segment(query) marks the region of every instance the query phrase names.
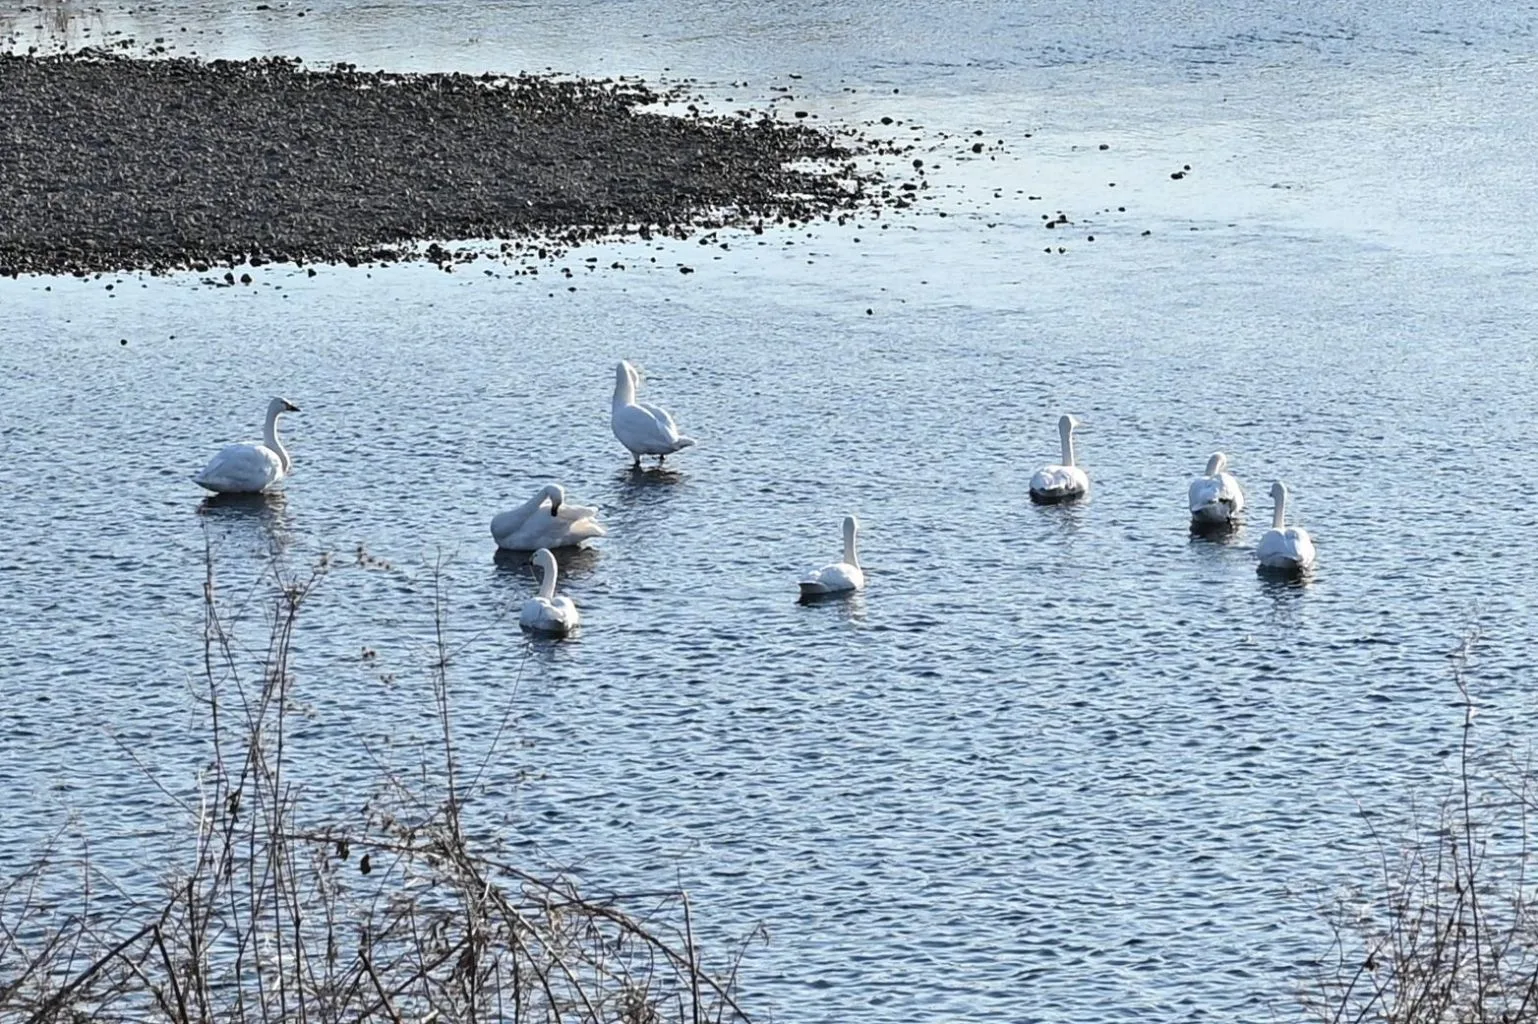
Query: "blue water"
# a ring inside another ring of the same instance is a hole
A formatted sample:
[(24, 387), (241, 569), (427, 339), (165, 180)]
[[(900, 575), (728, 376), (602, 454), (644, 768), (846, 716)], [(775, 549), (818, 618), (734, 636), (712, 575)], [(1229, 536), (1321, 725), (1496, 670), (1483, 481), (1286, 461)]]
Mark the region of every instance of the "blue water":
[[(1330, 936), (1316, 908), (1332, 890), (1372, 880), (1377, 857), (1360, 808), (1397, 816), (1441, 794), (1460, 723), (1448, 656), (1473, 627), (1483, 632), (1471, 666), (1487, 750), (1525, 749), (1534, 697), (1534, 361), (1533, 12), (1508, 6), (1008, 4), (297, 3), (266, 12), (212, 0), (180, 9), (70, 6), (43, 30), (0, 24), (18, 39), (161, 38), (208, 57), (274, 52), (403, 69), (537, 70), (692, 80), (717, 109), (771, 105), (914, 144), (889, 170), (930, 185), (915, 210), (754, 236), (594, 246), (551, 261), (535, 279), (499, 265), (255, 271), (251, 287), (210, 288), (196, 277), (0, 281), (4, 543), (0, 556), (0, 864), (18, 859), (71, 813), (124, 884), (153, 884), (174, 814), (146, 774), (183, 793), (203, 752), (188, 680), (199, 670), (205, 540), (251, 644), (263, 641), (263, 572), (366, 546), (394, 569), (335, 573), (307, 613), (296, 658), (306, 774), (343, 804), (378, 781), (365, 743), (409, 763), (429, 735), (433, 565), (439, 563), (458, 655), (451, 672), (460, 742), (482, 751), (511, 700), (517, 741), (501, 744), (473, 810), (604, 889), (686, 885), (715, 946), (765, 925), (743, 968), (746, 1005), (769, 1020), (826, 1021), (1290, 1020)], [(611, 535), (562, 577), (585, 617), (578, 639), (529, 647), (515, 625), (528, 570), (494, 558), (486, 522), (552, 479), (602, 510)], [(285, 423), (297, 472), (263, 511), (205, 510), (188, 476), (225, 441), (253, 436), (270, 393), (304, 407)], [(700, 442), (668, 478), (634, 477), (606, 422), (613, 362), (623, 356), (646, 368), (648, 388)], [(1292, 487), (1291, 516), (1315, 535), (1320, 566), (1302, 587), (1258, 579), (1252, 558), (1273, 477)], [(1221, 448), (1252, 499), (1249, 526), (1227, 544), (1188, 537), (1184, 486)], [(794, 604), (796, 573), (836, 555), (843, 514), (860, 514), (869, 591), (832, 607)], [(1030, 472), (1057, 457), (1055, 419), (1066, 410), (1083, 419), (1078, 451), (1095, 484), (1084, 506), (1041, 509), (1026, 500)]]

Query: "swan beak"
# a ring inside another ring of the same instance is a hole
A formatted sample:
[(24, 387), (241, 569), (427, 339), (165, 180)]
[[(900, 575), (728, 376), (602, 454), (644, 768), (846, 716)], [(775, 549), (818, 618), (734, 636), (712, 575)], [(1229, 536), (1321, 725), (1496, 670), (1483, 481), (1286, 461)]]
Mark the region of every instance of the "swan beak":
[(285, 402), (285, 411), (292, 412), (299, 412), (301, 411), (299, 407), (290, 402)]

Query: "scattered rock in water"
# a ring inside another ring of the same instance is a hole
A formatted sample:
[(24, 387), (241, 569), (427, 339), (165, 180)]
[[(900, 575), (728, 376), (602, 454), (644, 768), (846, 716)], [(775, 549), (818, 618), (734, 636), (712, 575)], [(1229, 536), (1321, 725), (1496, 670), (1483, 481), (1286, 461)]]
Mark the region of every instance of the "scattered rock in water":
[[(755, 113), (742, 117), (676, 117), (645, 110), (667, 97), (634, 81), (361, 72), (349, 64), (315, 71), (283, 57), (244, 61), (138, 60), (98, 50), (55, 56), (0, 55), (0, 265), (11, 273), (75, 273), (135, 269), (155, 271), (241, 265), (380, 262), (420, 257), (417, 243), (432, 239), (538, 238), (554, 251), (620, 233), (687, 237), (696, 227), (752, 226), (880, 205), (875, 173), (856, 169), (851, 159), (880, 145)], [(445, 268), (464, 257), (440, 249), (427, 257)]]

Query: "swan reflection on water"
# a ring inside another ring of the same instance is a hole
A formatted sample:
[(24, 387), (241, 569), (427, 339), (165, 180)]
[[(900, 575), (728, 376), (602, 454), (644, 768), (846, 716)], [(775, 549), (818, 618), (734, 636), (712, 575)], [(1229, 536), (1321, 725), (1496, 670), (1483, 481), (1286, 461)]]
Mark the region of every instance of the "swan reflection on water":
[(221, 525), (232, 529), (243, 529), (253, 524), (261, 530), (275, 554), (282, 553), (289, 545), (293, 530), (293, 518), (287, 507), (287, 496), (281, 491), (241, 494), (214, 494), (203, 499), (197, 506), (197, 513), (208, 523)]
[(682, 482), (685, 474), (678, 470), (654, 466), (647, 467), (631, 466), (617, 473), (622, 498), (627, 501), (644, 500), (651, 494)]

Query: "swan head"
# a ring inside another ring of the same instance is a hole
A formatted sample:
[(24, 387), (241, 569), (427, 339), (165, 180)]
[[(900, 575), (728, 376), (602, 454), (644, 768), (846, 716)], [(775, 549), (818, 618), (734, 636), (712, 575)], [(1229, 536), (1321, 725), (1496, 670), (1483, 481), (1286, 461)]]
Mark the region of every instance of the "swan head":
[(1208, 476), (1212, 476), (1222, 472), (1226, 469), (1227, 462), (1226, 455), (1221, 452), (1217, 452), (1210, 457), (1207, 463), (1205, 473)]
[(1275, 502), (1285, 502), (1289, 492), (1285, 484), (1279, 480), (1273, 482), (1270, 489), (1270, 495)]
[(550, 484), (543, 488), (543, 496), (550, 501), (550, 515), (554, 517), (558, 516), (560, 508), (564, 500), (564, 489), (558, 485)]
[(843, 533), (846, 541), (856, 536), (859, 526), (856, 516), (852, 515), (847, 515), (843, 521)]
[(1065, 436), (1069, 434), (1076, 428), (1080, 426), (1080, 421), (1075, 417), (1069, 414), (1064, 414), (1059, 421), (1059, 430), (1061, 434)]
[(299, 407), (286, 399), (279, 397), (273, 397), (269, 403), (268, 412), (269, 416), (275, 416), (280, 413), (289, 412), (300, 412)]
[(553, 579), (557, 571), (557, 564), (554, 556), (548, 548), (541, 548), (536, 551), (531, 558), (532, 564), (538, 568), (545, 580)]

